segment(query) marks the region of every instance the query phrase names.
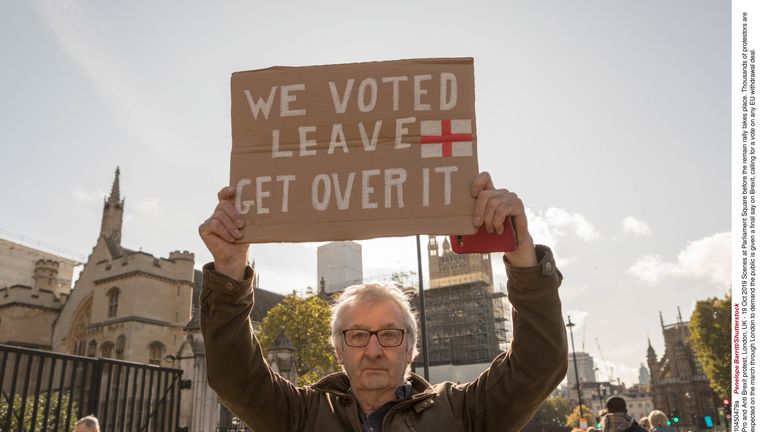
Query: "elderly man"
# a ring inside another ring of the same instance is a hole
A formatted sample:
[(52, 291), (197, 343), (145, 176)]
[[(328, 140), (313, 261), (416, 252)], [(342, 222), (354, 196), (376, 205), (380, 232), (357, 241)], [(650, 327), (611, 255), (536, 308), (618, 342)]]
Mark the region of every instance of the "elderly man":
[(332, 323), (332, 343), (345, 372), (332, 374), (307, 387), (297, 388), (274, 373), (265, 361), (249, 320), (254, 301), (252, 269), (246, 265), (248, 244), (237, 244), (244, 222), (233, 206), (234, 188), (225, 188), (218, 193), (219, 202), (212, 216), (200, 226), (199, 232), (215, 261), (205, 266), (201, 299), (201, 322), (205, 343), (209, 382), (226, 406), (253, 429), (259, 431), (441, 431), (517, 431), (523, 427), (540, 404), (563, 378), (567, 365), (567, 344), (557, 289), (562, 279), (549, 249), (543, 246), (535, 246), (529, 233), (523, 203), (513, 192), (494, 188), (490, 175), (481, 172), (473, 181), (471, 193), (477, 199), (473, 220), (476, 227), (501, 233), (505, 219), (511, 215), (518, 239), (518, 248), (504, 256), (508, 279), (508, 296), (514, 308), (513, 339), (510, 350), (494, 359), (489, 368), (472, 382), (460, 384), (448, 382), (432, 385), (408, 370), (417, 352), (416, 322), (404, 295), (395, 288), (372, 283), (348, 288), (334, 307)]

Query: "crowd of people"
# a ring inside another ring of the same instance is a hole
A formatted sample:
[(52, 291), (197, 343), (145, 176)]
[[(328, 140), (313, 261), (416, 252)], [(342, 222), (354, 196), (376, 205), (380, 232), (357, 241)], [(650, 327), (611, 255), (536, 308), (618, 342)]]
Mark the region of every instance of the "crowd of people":
[(646, 417), (641, 418), (639, 422), (627, 413), (626, 401), (622, 398), (618, 396), (613, 396), (606, 402), (606, 409), (599, 412), (597, 421), (598, 427), (594, 426), (590, 426), (586, 430), (579, 428), (574, 428), (571, 432), (673, 432), (669, 425), (669, 420), (666, 414), (659, 410), (654, 410)]

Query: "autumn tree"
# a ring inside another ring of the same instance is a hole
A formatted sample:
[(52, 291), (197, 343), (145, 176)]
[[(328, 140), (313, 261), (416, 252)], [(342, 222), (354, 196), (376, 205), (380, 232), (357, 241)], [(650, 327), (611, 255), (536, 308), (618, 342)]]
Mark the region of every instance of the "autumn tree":
[(314, 295), (303, 299), (294, 293), (286, 297), (282, 302), (271, 309), (261, 323), (261, 330), (257, 337), (263, 348), (267, 351), (282, 329), (296, 350), (296, 359), (298, 376), (297, 385), (309, 385), (329, 373), (340, 369), (329, 341), (331, 333), (330, 325), (331, 315), (331, 308), (328, 303)]
[(690, 320), (690, 342), (693, 350), (702, 366), (712, 388), (720, 398), (727, 398), (731, 388), (731, 359), (730, 340), (732, 324), (731, 311), (732, 296), (728, 294), (724, 299), (713, 298), (698, 301), (696, 305)]
[(573, 427), (579, 427), (580, 423), (581, 415), (586, 421), (587, 425), (595, 425), (595, 421), (594, 416), (590, 408), (584, 405), (581, 405), (581, 412), (577, 405), (573, 410), (568, 416), (566, 420), (566, 425)]
[(533, 419), (543, 424), (558, 425), (565, 425), (567, 417), (570, 412), (570, 408), (566, 400), (560, 396), (549, 396), (542, 404), (534, 415)]

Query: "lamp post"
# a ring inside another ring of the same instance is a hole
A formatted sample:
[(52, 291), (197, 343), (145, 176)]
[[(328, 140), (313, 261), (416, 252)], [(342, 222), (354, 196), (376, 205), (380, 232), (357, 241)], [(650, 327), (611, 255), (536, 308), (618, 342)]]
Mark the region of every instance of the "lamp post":
[(416, 235), (417, 249), (417, 256), (418, 268), (420, 309), (419, 311), (421, 319), (421, 334), (422, 344), (421, 351), (424, 368), (424, 377), (427, 382), (429, 382), (429, 352), (426, 323), (425, 302), (425, 297), (423, 283), (422, 263), (421, 256), (420, 235)]
[(573, 360), (577, 391), (579, 408), (580, 418), (584, 418), (582, 408), (582, 400), (581, 395), (580, 386), (576, 356), (575, 346), (572, 329), (576, 325), (571, 321), (570, 314), (568, 317), (568, 322), (566, 325), (570, 329), (572, 347), (573, 355)]

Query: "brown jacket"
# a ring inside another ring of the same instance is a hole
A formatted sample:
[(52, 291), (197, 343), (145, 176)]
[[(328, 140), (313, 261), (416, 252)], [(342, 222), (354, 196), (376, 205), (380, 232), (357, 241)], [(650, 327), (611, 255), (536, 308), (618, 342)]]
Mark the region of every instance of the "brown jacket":
[[(498, 356), (474, 382), (460, 384), (448, 382), (431, 385), (415, 374), (410, 379), (414, 388), (411, 398), (395, 405), (384, 418), (382, 432), (427, 431), (517, 431), (523, 427), (541, 403), (565, 376), (567, 365), (567, 343), (557, 290), (563, 277), (556, 268), (550, 249), (537, 245), (538, 266), (524, 268), (507, 267), (509, 298), (513, 306), (513, 340), (509, 351)], [(249, 316), (253, 303), (253, 271), (248, 269), (245, 281), (238, 282), (212, 270), (212, 263), (204, 267), (203, 290), (201, 296), (201, 322), (205, 344), (209, 384), (227, 407), (257, 432), (288, 431), (315, 431), (319, 432), (362, 431), (356, 400), (348, 391), (350, 384), (344, 373), (332, 374), (309, 386), (297, 388), (271, 370), (253, 333)]]

